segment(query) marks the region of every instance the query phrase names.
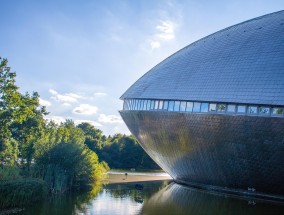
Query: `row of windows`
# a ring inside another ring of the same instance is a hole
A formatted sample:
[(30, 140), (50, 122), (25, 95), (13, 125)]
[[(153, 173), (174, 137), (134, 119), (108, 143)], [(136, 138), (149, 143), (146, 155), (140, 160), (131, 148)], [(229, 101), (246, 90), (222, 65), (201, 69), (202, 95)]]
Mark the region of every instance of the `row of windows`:
[(240, 114), (259, 115), (270, 116), (268, 115), (279, 116), (283, 116), (283, 108), (279, 107), (259, 106), (255, 105), (233, 104), (209, 102), (201, 102), (185, 101), (151, 100), (129, 99), (125, 99), (123, 109), (126, 110), (162, 110), (166, 111), (187, 112), (201, 112), (206, 113), (204, 112), (219, 113)]

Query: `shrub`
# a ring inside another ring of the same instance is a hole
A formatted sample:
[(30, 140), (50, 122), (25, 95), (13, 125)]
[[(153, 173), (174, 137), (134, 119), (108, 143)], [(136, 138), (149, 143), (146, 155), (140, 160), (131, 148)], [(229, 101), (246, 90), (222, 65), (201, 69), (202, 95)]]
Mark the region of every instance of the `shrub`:
[(62, 193), (73, 188), (79, 188), (88, 184), (93, 183), (101, 178), (106, 170), (107, 166), (106, 164), (101, 165), (98, 161), (97, 155), (92, 151), (82, 144), (72, 143), (61, 143), (56, 145), (39, 157), (36, 161), (35, 171), (36, 175), (35, 176), (43, 179), (47, 183), (49, 191), (52, 193)]
[(35, 179), (17, 179), (19, 180), (5, 181), (0, 181), (0, 208), (5, 208), (22, 206), (28, 204), (41, 200), (46, 196), (47, 192), (47, 190), (45, 182), (41, 180)]

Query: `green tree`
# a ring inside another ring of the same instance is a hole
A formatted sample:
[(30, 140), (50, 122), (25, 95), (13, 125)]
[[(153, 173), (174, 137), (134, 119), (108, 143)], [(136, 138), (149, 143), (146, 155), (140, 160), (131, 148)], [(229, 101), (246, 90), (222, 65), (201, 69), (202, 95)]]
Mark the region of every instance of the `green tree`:
[(11, 124), (15, 121), (21, 121), (21, 118), (16, 117), (19, 108), (20, 102), (20, 94), (16, 85), (15, 84), (15, 78), (16, 74), (10, 71), (10, 69), (7, 65), (8, 62), (7, 59), (2, 59), (0, 56), (0, 129), (0, 160), (2, 168), (6, 165), (13, 164), (17, 157), (17, 143), (11, 139), (11, 133), (10, 128)]
[(127, 169), (131, 168), (144, 169), (161, 169), (147, 154), (142, 148), (139, 144), (135, 137), (132, 135), (129, 136), (120, 134), (115, 134), (115, 135), (108, 137), (108, 139), (99, 153), (100, 160), (105, 161), (109, 164), (110, 168)]
[(27, 93), (23, 96), (18, 90), (18, 88), (15, 83), (16, 73), (11, 71), (7, 65), (8, 63), (7, 59), (0, 58), (0, 108), (0, 157), (2, 165), (14, 164), (19, 153), (21, 159), (23, 160), (29, 167), (34, 153), (34, 145), (36, 141), (40, 139), (41, 134), (45, 133), (41, 129), (44, 124), (43, 115), (47, 114), (45, 107), (39, 107), (39, 96), (35, 91), (31, 96)]
[(18, 142), (19, 151), (19, 155), (22, 163), (22, 167), (26, 169), (29, 173), (32, 160), (33, 160), (37, 145), (44, 144), (44, 139), (46, 134), (45, 129), (46, 131), (46, 123), (43, 116), (47, 114), (44, 107), (39, 109), (39, 97), (37, 93), (35, 93), (31, 96), (27, 93), (21, 96), (22, 105), (23, 107), (23, 111), (27, 112), (27, 117), (20, 122), (13, 122), (10, 127), (12, 134), (13, 139)]
[(92, 125), (88, 123), (84, 122), (76, 126), (81, 129), (82, 129), (85, 135), (85, 144), (92, 150), (96, 152), (98, 152), (102, 149), (104, 142), (106, 139), (107, 138), (103, 135), (101, 130), (96, 128)]
[(50, 146), (46, 151), (36, 158), (35, 172), (36, 176), (42, 178), (48, 185), (50, 191), (54, 193), (61, 193), (72, 188), (81, 186), (92, 183), (100, 179), (109, 166), (99, 163), (98, 156), (85, 145), (84, 144), (85, 138), (84, 133), (81, 129), (76, 127), (73, 121), (67, 120), (66, 122), (61, 124), (57, 129), (57, 135), (56, 133), (55, 143)]

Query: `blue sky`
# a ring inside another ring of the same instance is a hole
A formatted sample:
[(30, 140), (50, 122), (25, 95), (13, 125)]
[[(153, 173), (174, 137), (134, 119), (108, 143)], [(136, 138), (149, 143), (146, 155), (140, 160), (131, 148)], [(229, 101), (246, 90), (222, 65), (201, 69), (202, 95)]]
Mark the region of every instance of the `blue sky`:
[(213, 1), (197, 0), (135, 0), (106, 0), (102, 1), (88, 0), (60, 0), (56, 1), (30, 0), (0, 0), (1, 10), (0, 17), (1, 21), (0, 34), (0, 56), (8, 58), (10, 67), (17, 72), (17, 84), (22, 92), (27, 92), (37, 91), (40, 95), (42, 104), (46, 106), (50, 113), (48, 118), (59, 122), (68, 119), (72, 119), (77, 123), (88, 121), (107, 134), (122, 133), (130, 134), (117, 112), (122, 108), (122, 103), (119, 99), (126, 89), (151, 68), (170, 55), (187, 45), (207, 35), (227, 27), (252, 18), (284, 9), (284, 0), (217, 0)]

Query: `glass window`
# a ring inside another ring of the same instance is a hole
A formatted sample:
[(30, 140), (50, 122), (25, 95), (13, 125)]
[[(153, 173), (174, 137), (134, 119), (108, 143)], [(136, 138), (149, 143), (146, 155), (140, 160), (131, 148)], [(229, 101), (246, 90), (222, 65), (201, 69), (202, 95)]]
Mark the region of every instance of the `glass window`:
[(129, 100), (129, 106), (130, 110), (134, 109), (132, 108), (132, 104), (133, 100)]
[(126, 110), (130, 109), (128, 107), (128, 100), (124, 100), (124, 105), (123, 109)]
[(174, 109), (174, 101), (169, 101), (168, 110), (169, 111), (173, 111)]
[(209, 103), (201, 103), (201, 112), (208, 112)]
[(185, 110), (186, 112), (186, 102), (185, 101), (181, 101), (180, 104), (180, 111), (184, 112)]
[(134, 98), (133, 103), (133, 110), (136, 110), (136, 100)]
[(137, 101), (137, 105), (136, 110), (139, 110), (140, 108), (140, 102), (142, 101), (138, 100)]
[(283, 113), (283, 108), (273, 108), (272, 110), (272, 114), (275, 115), (282, 115)]
[(155, 100), (154, 103), (154, 109), (158, 109), (159, 105), (159, 101), (157, 100)]
[(136, 109), (135, 108), (135, 100), (132, 100), (132, 110)]
[(147, 100), (143, 100), (143, 103), (142, 110), (146, 110)]
[(166, 110), (168, 109), (168, 104), (169, 102), (168, 101), (164, 101), (163, 109)]
[(216, 105), (217, 107), (216, 103), (210, 103), (209, 108), (210, 113), (211, 112), (215, 112), (216, 110)]
[(259, 107), (259, 113), (262, 114), (269, 114), (270, 112), (270, 108), (268, 107)]
[(186, 105), (186, 112), (192, 112), (193, 106), (193, 102), (187, 102)]
[(126, 110), (126, 100), (124, 100), (123, 105), (123, 110)]
[(159, 109), (163, 109), (163, 101), (161, 99), (159, 102)]
[(147, 103), (146, 110), (150, 110), (151, 106), (151, 100), (147, 100)]
[(227, 112), (230, 113), (235, 113), (236, 109), (236, 105), (235, 105), (229, 104), (231, 105), (227, 105)]
[(246, 113), (246, 106), (244, 105), (238, 105), (237, 108), (237, 113)]
[(154, 108), (154, 104), (155, 104), (154, 100), (151, 100), (151, 102), (150, 109), (153, 110)]
[(141, 110), (145, 110), (144, 107), (146, 107), (146, 100), (142, 100), (141, 103)]
[(144, 100), (140, 100), (140, 103), (139, 110), (143, 110), (144, 102)]
[(194, 102), (193, 112), (200, 112), (200, 108), (201, 104), (200, 102)]
[(255, 106), (249, 106), (248, 109), (248, 114), (257, 114), (257, 107)]
[(180, 101), (175, 101), (174, 107), (174, 111), (179, 111), (180, 109)]
[(225, 112), (226, 110), (226, 105), (224, 104), (218, 104), (217, 107), (217, 111), (220, 112)]

